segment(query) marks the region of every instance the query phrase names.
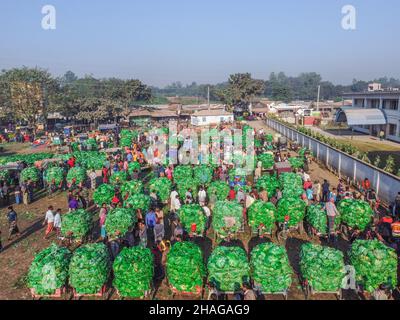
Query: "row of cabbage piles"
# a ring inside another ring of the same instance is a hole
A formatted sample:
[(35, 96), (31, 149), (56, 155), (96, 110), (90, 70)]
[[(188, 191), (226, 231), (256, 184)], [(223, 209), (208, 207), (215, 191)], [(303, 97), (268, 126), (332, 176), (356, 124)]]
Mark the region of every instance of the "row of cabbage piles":
[[(153, 256), (149, 249), (140, 247), (124, 248), (112, 264), (105, 244), (86, 244), (76, 249), (73, 254), (67, 249), (52, 245), (35, 256), (28, 273), (28, 286), (34, 289), (37, 294), (50, 295), (68, 283), (79, 294), (94, 294), (100, 291), (103, 286), (107, 284), (113, 269), (113, 285), (123, 297), (140, 297), (150, 290), (153, 276)], [(200, 247), (192, 242), (180, 242), (173, 245), (167, 256), (167, 265), (166, 272), (170, 285), (179, 292), (199, 292), (208, 271), (208, 280), (219, 290), (226, 292), (236, 292), (243, 283), (253, 280), (255, 285), (264, 293), (285, 292), (292, 284), (293, 271), (290, 265), (287, 253), (284, 247), (271, 243), (260, 244), (252, 250), (249, 261), (246, 253), (241, 247), (217, 247), (210, 256), (206, 267)], [(376, 240), (356, 240), (349, 251), (350, 263), (355, 267), (357, 280), (368, 292), (372, 292), (382, 284), (386, 284), (393, 288), (397, 285), (397, 257), (395, 251)], [(300, 269), (302, 277), (316, 292), (334, 292), (340, 290), (345, 274), (345, 269), (343, 253), (332, 248), (308, 243), (301, 246), (300, 259)]]

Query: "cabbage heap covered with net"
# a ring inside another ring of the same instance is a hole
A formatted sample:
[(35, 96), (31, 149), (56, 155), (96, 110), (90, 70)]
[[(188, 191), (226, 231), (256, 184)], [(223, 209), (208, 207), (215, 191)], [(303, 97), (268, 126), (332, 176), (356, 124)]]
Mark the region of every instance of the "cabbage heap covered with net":
[(172, 183), (168, 178), (164, 177), (159, 177), (161, 178), (153, 178), (149, 183), (149, 190), (156, 193), (159, 199), (163, 202), (167, 201), (169, 198), (172, 187)]
[(356, 272), (356, 279), (363, 287), (368, 292), (372, 292), (383, 284), (387, 285), (393, 289), (397, 286), (397, 270), (398, 262), (397, 255), (394, 249), (388, 247), (378, 240), (356, 240), (352, 245), (349, 256), (351, 263), (354, 267)]
[(276, 210), (275, 206), (271, 203), (264, 202), (257, 199), (248, 209), (247, 213), (249, 226), (254, 230), (259, 228), (265, 232), (269, 233), (273, 230), (275, 223), (275, 218)]
[(217, 232), (221, 237), (225, 237), (230, 234), (234, 234), (240, 231), (243, 221), (243, 210), (241, 206), (236, 202), (231, 202), (226, 200), (224, 201), (217, 201), (214, 207), (213, 212), (212, 226), (215, 232)]
[(146, 291), (150, 290), (154, 271), (153, 264), (153, 256), (150, 249), (139, 246), (130, 248), (124, 247), (116, 258), (113, 264), (113, 268), (114, 276), (113, 285), (118, 291), (119, 295), (123, 297), (134, 298), (144, 297)]
[(269, 197), (275, 196), (277, 187), (278, 189), (280, 188), (280, 184), (276, 176), (274, 175), (266, 175), (262, 176), (258, 179), (257, 180), (255, 185), (258, 191), (266, 190), (268, 194)]
[(267, 293), (283, 292), (289, 288), (290, 288), (292, 281), (292, 276), (293, 272), (289, 262), (288, 256), (285, 247), (270, 243), (264, 243), (258, 245), (252, 250), (250, 262), (251, 276), (256, 285), (260, 286), (262, 292)]
[(304, 193), (303, 184), (302, 178), (297, 174), (293, 173), (284, 173), (280, 175), (281, 188), (283, 189), (283, 197), (298, 197), (302, 195)]
[(174, 170), (173, 175), (174, 181), (178, 184), (185, 180), (189, 178), (193, 178), (193, 170), (191, 166), (187, 165), (178, 165)]
[(106, 160), (106, 153), (102, 152), (94, 151), (82, 151), (80, 152), (74, 152), (73, 155), (75, 158), (77, 163), (81, 166), (88, 170), (99, 170), (103, 167)]
[[(47, 183), (48, 184), (52, 183), (54, 181), (55, 184), (58, 185), (63, 181), (64, 173), (63, 169), (59, 167), (52, 167), (45, 170), (43, 177), (44, 179)], [(1, 177), (0, 175), (0, 179), (1, 181)]]
[(370, 223), (373, 216), (373, 212), (371, 208), (367, 202), (361, 200), (351, 199), (345, 199), (340, 201), (337, 208), (341, 215), (341, 220), (348, 226), (352, 228), (357, 228), (361, 231), (364, 231)]
[(111, 263), (107, 247), (102, 243), (95, 243), (93, 244), (87, 244), (76, 249), (72, 257), (69, 268), (69, 284), (75, 289), (78, 294), (95, 294), (99, 292), (108, 279), (111, 271)]
[(143, 192), (143, 184), (141, 181), (137, 180), (126, 181), (121, 187), (120, 189), (122, 197), (124, 198), (127, 196)]
[(119, 172), (114, 172), (110, 177), (110, 183), (114, 185), (118, 185), (122, 184), (126, 182), (128, 177), (126, 172), (122, 171), (117, 171)]
[(128, 168), (127, 170), (130, 175), (132, 175), (134, 171), (136, 171), (140, 172), (141, 168), (140, 163), (138, 162), (131, 162), (128, 164)]
[(213, 169), (209, 166), (203, 165), (199, 165), (201, 166), (196, 166), (193, 171), (194, 177), (194, 178), (200, 186), (201, 185), (208, 185), (211, 183), (213, 176)]
[(146, 195), (142, 193), (137, 193), (139, 194), (134, 194), (128, 197), (124, 202), (124, 206), (131, 209), (135, 210), (139, 209), (143, 211), (147, 211), (150, 207), (151, 201), (150, 196)]
[(300, 269), (303, 277), (315, 291), (328, 292), (335, 292), (341, 288), (345, 273), (344, 257), (341, 251), (328, 247), (307, 243), (302, 245), (300, 255)]
[(194, 178), (190, 177), (189, 177), (184, 180), (177, 182), (177, 191), (181, 199), (184, 200), (186, 197), (186, 193), (190, 188), (193, 198), (196, 198), (198, 193), (198, 188), (199, 186)]
[(288, 160), (292, 168), (297, 169), (302, 168), (304, 165), (304, 158), (302, 157), (290, 157)]
[(203, 285), (203, 279), (205, 276), (205, 269), (202, 252), (199, 246), (191, 242), (177, 242), (172, 247), (167, 257), (167, 266), (166, 270), (169, 283), (177, 290), (183, 292), (189, 292), (193, 293), (198, 291)]
[(77, 184), (85, 182), (87, 175), (86, 176), (86, 171), (84, 168), (80, 167), (74, 167), (70, 169), (69, 170), (67, 176), (67, 182), (71, 184), (74, 179)]
[(0, 165), (17, 162), (20, 161), (24, 162), (29, 165), (33, 165), (36, 161), (40, 161), (46, 159), (50, 159), (54, 157), (54, 154), (50, 153), (34, 153), (30, 154), (17, 154), (8, 156), (4, 156), (0, 157)]
[(108, 235), (112, 238), (121, 237), (125, 235), (132, 227), (137, 221), (137, 216), (130, 209), (122, 208), (116, 208), (109, 212), (106, 219), (105, 224), (105, 228)]
[(35, 167), (28, 167), (30, 168), (23, 169), (20, 174), (20, 177), (22, 181), (26, 181), (31, 180), (34, 182), (38, 182), (39, 180), (40, 174), (39, 170)]
[[(327, 235), (329, 231), (328, 228), (328, 221), (327, 214), (322, 205), (318, 204), (319, 205), (311, 205), (307, 207), (306, 214), (306, 220), (319, 234), (323, 235)], [(338, 214), (335, 218), (335, 229), (336, 231), (340, 224), (340, 217)]]
[(262, 168), (267, 169), (269, 169), (273, 167), (275, 163), (274, 158), (274, 156), (268, 153), (266, 153), (258, 156), (258, 161), (261, 161), (262, 165)]
[(277, 216), (276, 214), (277, 221), (283, 223), (285, 220), (285, 216), (289, 216), (289, 221), (288, 223), (289, 227), (294, 227), (298, 225), (304, 219), (305, 215), (306, 204), (303, 200), (295, 198), (283, 198), (278, 202), (277, 209)]
[(34, 289), (36, 294), (43, 295), (50, 295), (54, 294), (56, 290), (62, 288), (66, 283), (68, 275), (68, 270), (70, 261), (72, 254), (67, 248), (59, 247), (53, 243), (52, 245), (36, 254), (28, 272), (28, 287)]
[(79, 210), (72, 211), (66, 214), (62, 215), (61, 233), (64, 236), (72, 237), (74, 239), (82, 239), (90, 232), (92, 223), (92, 217), (87, 211), (82, 209), (77, 209)]
[(115, 194), (115, 190), (114, 186), (107, 184), (101, 184), (95, 191), (93, 195), (93, 200), (96, 204), (100, 206), (104, 203), (106, 204), (110, 204)]
[(208, 281), (214, 284), (218, 290), (226, 292), (234, 292), (239, 291), (243, 283), (249, 282), (249, 274), (250, 270), (246, 252), (241, 247), (230, 247), (218, 246), (212, 253), (207, 264), (209, 276)]
[(207, 190), (209, 198), (211, 195), (215, 195), (217, 200), (222, 201), (227, 199), (230, 189), (229, 185), (225, 182), (221, 181), (215, 181), (211, 183)]
[(201, 206), (197, 204), (190, 204), (188, 205), (184, 205), (180, 208), (178, 213), (182, 226), (185, 230), (189, 232), (191, 229), (191, 227), (194, 223), (196, 226), (196, 231), (197, 233), (201, 233), (205, 230), (206, 224), (206, 217), (204, 212)]

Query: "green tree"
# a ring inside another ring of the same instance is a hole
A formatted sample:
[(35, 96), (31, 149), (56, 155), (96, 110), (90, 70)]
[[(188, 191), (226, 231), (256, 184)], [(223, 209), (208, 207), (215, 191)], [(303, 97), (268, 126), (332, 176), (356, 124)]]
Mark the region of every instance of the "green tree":
[(373, 164), (374, 166), (379, 168), (381, 163), (381, 159), (379, 155), (378, 155), (375, 160)]
[(393, 156), (389, 155), (391, 156), (387, 156), (389, 157), (387, 158), (385, 168), (384, 166), (383, 170), (389, 173), (394, 173), (395, 169), (395, 162)]

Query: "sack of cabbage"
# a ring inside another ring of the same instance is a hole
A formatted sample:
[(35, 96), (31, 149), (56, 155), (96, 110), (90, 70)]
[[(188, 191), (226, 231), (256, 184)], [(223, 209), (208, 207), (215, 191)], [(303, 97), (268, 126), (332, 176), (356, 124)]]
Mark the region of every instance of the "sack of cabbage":
[(345, 199), (340, 201), (337, 207), (341, 215), (341, 221), (351, 228), (356, 228), (363, 232), (371, 222), (373, 217), (373, 212), (371, 208), (367, 202), (361, 200), (351, 199)]
[(313, 290), (317, 292), (335, 292), (340, 290), (345, 274), (344, 256), (341, 251), (328, 247), (307, 243), (302, 245), (300, 255), (300, 268), (303, 279), (306, 280)]

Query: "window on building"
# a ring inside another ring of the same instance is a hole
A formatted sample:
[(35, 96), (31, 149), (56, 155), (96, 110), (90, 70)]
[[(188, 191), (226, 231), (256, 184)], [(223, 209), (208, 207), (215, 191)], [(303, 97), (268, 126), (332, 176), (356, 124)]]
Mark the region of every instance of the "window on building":
[(202, 117), (202, 122), (206, 122), (206, 117)]
[(396, 134), (397, 129), (397, 125), (395, 124), (389, 124), (389, 135), (395, 136)]

